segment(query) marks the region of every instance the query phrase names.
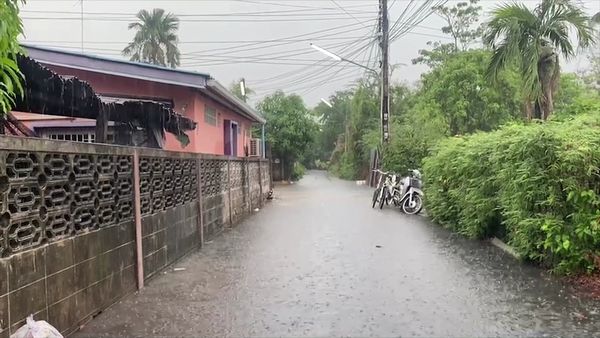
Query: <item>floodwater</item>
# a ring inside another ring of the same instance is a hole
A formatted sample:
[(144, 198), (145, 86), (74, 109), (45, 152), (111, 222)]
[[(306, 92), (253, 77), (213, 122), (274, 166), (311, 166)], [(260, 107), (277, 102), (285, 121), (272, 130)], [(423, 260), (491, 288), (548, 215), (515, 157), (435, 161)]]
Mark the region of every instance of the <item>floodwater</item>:
[(368, 188), (333, 178), (322, 172), (311, 172), (300, 183), (276, 188), (274, 200), (262, 210), (235, 228), (215, 238), (202, 250), (187, 257), (174, 266), (185, 271), (170, 270), (153, 280), (138, 294), (129, 296), (94, 319), (75, 336), (202, 336), (257, 337), (402, 336), (453, 337), (476, 336), (522, 336), (600, 337), (600, 303), (576, 295), (566, 284), (538, 268), (519, 263), (488, 243), (463, 239), (431, 224), (423, 216), (406, 216), (394, 208), (372, 209), (370, 205), (371, 192)]

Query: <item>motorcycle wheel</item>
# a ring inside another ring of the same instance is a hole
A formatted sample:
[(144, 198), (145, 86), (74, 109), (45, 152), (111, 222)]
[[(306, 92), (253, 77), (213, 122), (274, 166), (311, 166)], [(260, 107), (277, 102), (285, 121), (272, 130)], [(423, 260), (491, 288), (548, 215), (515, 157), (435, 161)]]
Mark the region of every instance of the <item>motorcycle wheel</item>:
[(377, 204), (378, 200), (381, 190), (381, 188), (376, 188), (374, 192), (373, 191), (372, 204), (372, 208), (375, 208), (376, 204)]
[(379, 201), (379, 208), (382, 209), (385, 203), (386, 203), (388, 191), (387, 192), (387, 188), (384, 187), (382, 192), (381, 197)]
[(408, 199), (403, 203), (402, 208), (404, 213), (411, 215), (417, 214), (422, 210), (423, 204), (422, 197), (418, 194), (413, 194), (412, 197), (412, 202), (410, 198)]

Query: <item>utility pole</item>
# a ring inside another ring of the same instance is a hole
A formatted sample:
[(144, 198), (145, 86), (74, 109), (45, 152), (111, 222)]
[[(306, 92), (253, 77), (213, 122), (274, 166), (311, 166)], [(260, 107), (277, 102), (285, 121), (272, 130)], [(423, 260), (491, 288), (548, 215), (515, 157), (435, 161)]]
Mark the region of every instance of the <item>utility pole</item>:
[(389, 30), (388, 11), (387, 0), (379, 0), (379, 8), (380, 18), (379, 31), (381, 54), (381, 111), (380, 115), (381, 121), (381, 129), (382, 145), (389, 141), (389, 110), (390, 106), (389, 99)]
[(80, 5), (81, 23), (81, 51), (83, 54), (84, 50), (84, 0), (80, 0)]

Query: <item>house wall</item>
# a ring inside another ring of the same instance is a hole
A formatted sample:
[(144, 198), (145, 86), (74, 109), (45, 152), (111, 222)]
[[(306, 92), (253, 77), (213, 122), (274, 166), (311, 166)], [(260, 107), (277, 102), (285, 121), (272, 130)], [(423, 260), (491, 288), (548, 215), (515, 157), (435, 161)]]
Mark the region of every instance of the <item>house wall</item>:
[[(198, 122), (198, 129), (205, 138), (198, 145), (198, 149), (200, 153), (218, 154), (224, 154), (224, 120), (230, 120), (237, 122), (241, 131), (238, 135), (237, 153), (239, 157), (244, 156), (244, 146), (249, 144), (249, 138), (251, 127), (250, 121), (230, 111), (211, 99), (197, 95), (195, 99), (195, 112), (193, 119)], [(215, 107), (217, 111), (217, 125), (215, 126), (205, 122), (205, 114), (207, 106)]]
[[(238, 136), (237, 153), (239, 157), (244, 156), (244, 146), (249, 146), (249, 140), (251, 125), (251, 121), (203, 95), (198, 91), (192, 88), (159, 83), (94, 72), (51, 65), (44, 65), (60, 75), (74, 76), (89, 83), (98, 94), (120, 96), (128, 96), (142, 98), (156, 98), (172, 100), (174, 104), (174, 109), (179, 113), (197, 122), (197, 129), (187, 132), (191, 143), (183, 147), (173, 134), (166, 133), (165, 150), (224, 155), (223, 121), (227, 119), (237, 121), (242, 130)], [(212, 105), (217, 111), (217, 127), (206, 123), (204, 117), (206, 105)]]

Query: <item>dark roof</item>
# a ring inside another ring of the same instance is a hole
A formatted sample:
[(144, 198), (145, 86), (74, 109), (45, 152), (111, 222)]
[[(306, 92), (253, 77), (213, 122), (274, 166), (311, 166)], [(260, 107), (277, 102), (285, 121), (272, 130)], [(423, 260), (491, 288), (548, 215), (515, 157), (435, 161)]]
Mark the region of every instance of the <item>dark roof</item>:
[(179, 137), (186, 138), (185, 132), (196, 128), (196, 122), (177, 113), (171, 108), (157, 102), (131, 100), (120, 102), (105, 102), (97, 95), (89, 84), (74, 77), (64, 78), (29, 57), (19, 55), (18, 60), (19, 68), (25, 77), (25, 95), (16, 99), (15, 110), (25, 112), (32, 112), (42, 114), (84, 118), (96, 120), (102, 112), (106, 114), (109, 121), (128, 123), (134, 123), (147, 130), (157, 130), (160, 136), (166, 131)]
[(43, 64), (59, 66), (67, 68), (85, 70), (101, 73), (138, 79), (199, 89), (203, 93), (225, 105), (236, 113), (246, 117), (256, 123), (265, 123), (265, 120), (261, 114), (249, 105), (235, 96), (226, 88), (212, 78), (209, 74), (170, 68), (143, 63), (127, 61), (75, 52), (37, 46), (26, 44), (22, 44), (28, 52), (28, 56)]
[(27, 50), (28, 56), (39, 62), (46, 64), (76, 69), (88, 70), (100, 73), (115, 75), (162, 83), (185, 86), (195, 88), (205, 88), (207, 82), (210, 78), (210, 74), (175, 69), (144, 63), (135, 62), (103, 57), (76, 52), (56, 49), (25, 44), (21, 44)]

